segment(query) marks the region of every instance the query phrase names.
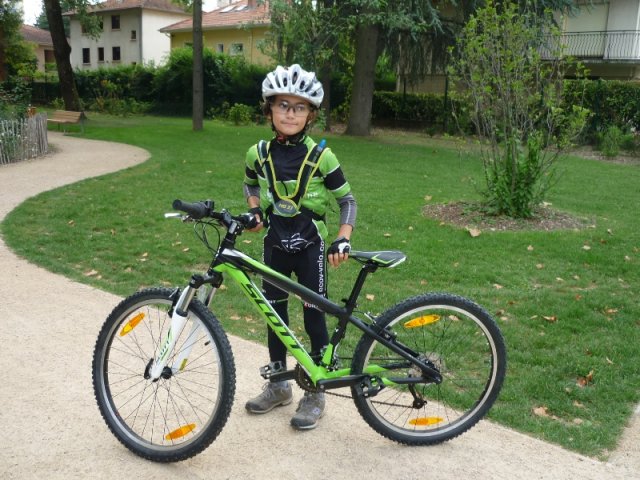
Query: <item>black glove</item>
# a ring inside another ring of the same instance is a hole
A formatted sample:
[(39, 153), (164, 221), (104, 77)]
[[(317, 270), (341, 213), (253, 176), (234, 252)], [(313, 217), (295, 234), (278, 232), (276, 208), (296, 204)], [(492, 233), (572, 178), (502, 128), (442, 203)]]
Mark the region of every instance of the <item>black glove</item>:
[(329, 254), (338, 254), (336, 253), (345, 254), (349, 254), (351, 249), (350, 243), (348, 239), (344, 236), (340, 236), (335, 240), (333, 242), (330, 246), (327, 252)]
[(256, 214), (258, 217), (257, 221), (256, 219), (256, 224), (249, 227), (249, 228), (253, 228), (259, 224), (260, 222), (264, 222), (264, 215), (262, 209), (259, 207), (253, 207), (247, 211), (255, 216)]

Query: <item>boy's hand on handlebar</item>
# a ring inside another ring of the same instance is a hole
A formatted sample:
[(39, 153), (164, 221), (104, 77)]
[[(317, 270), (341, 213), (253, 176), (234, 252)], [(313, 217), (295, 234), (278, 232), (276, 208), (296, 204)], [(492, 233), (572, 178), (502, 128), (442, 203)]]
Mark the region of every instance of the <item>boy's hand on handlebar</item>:
[(264, 228), (263, 219), (263, 213), (260, 207), (249, 208), (249, 213), (254, 215), (255, 222), (256, 223), (252, 222), (246, 226), (246, 230), (252, 232), (258, 232)]
[(340, 236), (331, 244), (327, 252), (328, 259), (331, 266), (337, 267), (348, 259), (351, 248), (349, 240), (345, 236)]

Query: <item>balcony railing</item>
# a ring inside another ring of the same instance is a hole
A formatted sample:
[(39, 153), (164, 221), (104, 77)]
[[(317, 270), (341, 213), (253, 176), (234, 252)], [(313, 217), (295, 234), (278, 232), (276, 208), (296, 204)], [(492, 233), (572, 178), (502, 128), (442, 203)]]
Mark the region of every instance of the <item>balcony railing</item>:
[[(640, 62), (640, 31), (634, 30), (626, 30), (624, 31), (568, 32), (561, 34), (559, 41), (560, 41), (564, 49), (564, 55), (572, 56), (584, 60), (593, 60), (619, 62)], [(543, 53), (544, 57), (551, 58), (551, 54), (548, 50)]]

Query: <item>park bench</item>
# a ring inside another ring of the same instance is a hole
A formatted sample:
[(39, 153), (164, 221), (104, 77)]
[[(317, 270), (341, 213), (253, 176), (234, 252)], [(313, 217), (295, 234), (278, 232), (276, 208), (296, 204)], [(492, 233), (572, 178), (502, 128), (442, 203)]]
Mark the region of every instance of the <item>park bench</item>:
[(56, 110), (50, 118), (47, 120), (52, 123), (56, 123), (58, 126), (58, 130), (60, 130), (60, 125), (63, 125), (63, 130), (66, 134), (66, 125), (73, 124), (80, 124), (82, 133), (84, 133), (84, 129), (83, 124), (84, 116), (83, 112), (70, 111), (60, 110)]

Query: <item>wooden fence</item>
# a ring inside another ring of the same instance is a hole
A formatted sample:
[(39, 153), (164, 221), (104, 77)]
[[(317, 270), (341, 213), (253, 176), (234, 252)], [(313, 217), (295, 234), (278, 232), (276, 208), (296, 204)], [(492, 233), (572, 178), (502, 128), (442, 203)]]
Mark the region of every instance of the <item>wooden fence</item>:
[(25, 160), (46, 154), (48, 150), (47, 123), (47, 117), (46, 113), (32, 115), (20, 120), (12, 120), (0, 121), (0, 166)]

